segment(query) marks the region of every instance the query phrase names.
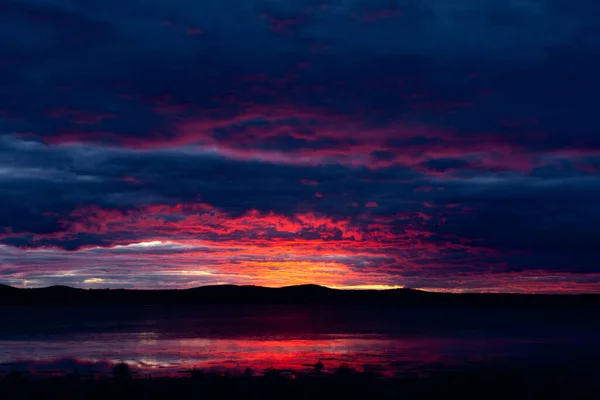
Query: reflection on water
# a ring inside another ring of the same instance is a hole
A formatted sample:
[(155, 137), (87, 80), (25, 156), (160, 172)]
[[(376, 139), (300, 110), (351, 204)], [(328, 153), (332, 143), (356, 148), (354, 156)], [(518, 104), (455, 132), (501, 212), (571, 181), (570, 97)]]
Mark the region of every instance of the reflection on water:
[(567, 329), (560, 319), (539, 319), (530, 325), (531, 316), (517, 315), (491, 318), (465, 310), (452, 320), (434, 310), (420, 313), (422, 319), (414, 318), (415, 310), (380, 310), (376, 312), (295, 308), (177, 308), (115, 308), (86, 309), (4, 309), (4, 318), (0, 333), (0, 372), (16, 368), (25, 369), (33, 373), (78, 371), (84, 373), (109, 374), (111, 362), (125, 361), (137, 367), (141, 373), (164, 374), (177, 374), (192, 368), (241, 371), (248, 367), (258, 371), (273, 367), (280, 369), (307, 370), (320, 359), (328, 370), (332, 370), (345, 363), (358, 369), (370, 368), (387, 375), (403, 373), (420, 373), (432, 369), (459, 367), (472, 363), (508, 362), (533, 363), (564, 362), (569, 357), (595, 356), (599, 355), (598, 330), (595, 325), (572, 323)]
[[(299, 370), (320, 360), (329, 368), (336, 368), (341, 364), (348, 364), (360, 368), (367, 366), (390, 371), (403, 367), (413, 369), (435, 364), (450, 365), (463, 362), (468, 358), (476, 358), (506, 351), (505, 345), (485, 340), (464, 342), (453, 340), (427, 339), (406, 339), (385, 337), (352, 335), (339, 337), (332, 335), (310, 340), (294, 339), (218, 339), (210, 338), (158, 339), (156, 334), (145, 332), (137, 334), (113, 334), (88, 336), (52, 341), (0, 341), (0, 361), (4, 363), (25, 360), (49, 361), (66, 357), (89, 361), (126, 361), (144, 370), (167, 370), (171, 373), (181, 369), (193, 368), (242, 369), (248, 366), (260, 370), (272, 367)], [(61, 368), (54, 364), (52, 368)]]

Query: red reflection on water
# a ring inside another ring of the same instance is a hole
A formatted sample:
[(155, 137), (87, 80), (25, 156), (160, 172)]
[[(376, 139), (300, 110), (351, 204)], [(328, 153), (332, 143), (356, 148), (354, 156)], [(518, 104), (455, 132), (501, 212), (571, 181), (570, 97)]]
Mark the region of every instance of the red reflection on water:
[(445, 366), (459, 366), (469, 362), (496, 358), (507, 355), (507, 343), (485, 340), (469, 340), (414, 338), (391, 338), (378, 335), (329, 335), (316, 339), (216, 339), (202, 338), (162, 339), (153, 333), (140, 333), (120, 336), (100, 337), (95, 340), (76, 340), (48, 342), (16, 341), (0, 342), (0, 363), (21, 362), (33, 373), (61, 369), (61, 365), (69, 365), (67, 373), (73, 370), (72, 363), (58, 363), (53, 360), (68, 358), (85, 364), (91, 372), (94, 363), (105, 366), (99, 373), (106, 372), (105, 362), (114, 363), (125, 361), (140, 372), (156, 375), (181, 375), (193, 368), (217, 371), (229, 370), (233, 373), (242, 372), (248, 367), (258, 374), (271, 368), (303, 372), (314, 370), (314, 365), (319, 361), (324, 364), (324, 372), (333, 372), (343, 364), (357, 370), (374, 369), (387, 376)]
[(333, 372), (343, 364), (360, 371), (366, 368), (376, 369), (385, 375), (394, 375), (399, 372), (423, 368), (429, 365), (450, 365), (463, 363), (472, 357), (476, 359), (485, 358), (485, 354), (492, 355), (489, 342), (480, 342), (478, 347), (488, 347), (483, 353), (474, 349), (478, 344), (473, 342), (433, 339), (416, 339), (382, 338), (377, 335), (337, 335), (324, 339), (276, 339), (272, 340), (232, 339), (191, 339), (154, 341), (146, 339), (139, 341), (137, 350), (129, 360), (144, 370), (160, 370), (174, 372), (195, 368), (205, 369), (241, 371), (248, 367), (259, 372), (272, 368), (283, 370), (306, 371), (314, 369), (314, 365), (320, 361), (324, 364), (324, 372)]

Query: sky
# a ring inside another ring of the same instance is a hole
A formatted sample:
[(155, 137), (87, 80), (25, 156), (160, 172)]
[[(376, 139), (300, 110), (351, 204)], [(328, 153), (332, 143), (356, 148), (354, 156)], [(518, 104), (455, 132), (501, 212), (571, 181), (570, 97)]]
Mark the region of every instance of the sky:
[(132, 0), (4, 0), (0, 2), (0, 283), (21, 287), (66, 285), (89, 288), (182, 288), (223, 283), (277, 286), (312, 283), (339, 288), (382, 288), (405, 287), (441, 291), (571, 293), (600, 292), (600, 126), (597, 113), (600, 96), (600, 2), (593, 0)]

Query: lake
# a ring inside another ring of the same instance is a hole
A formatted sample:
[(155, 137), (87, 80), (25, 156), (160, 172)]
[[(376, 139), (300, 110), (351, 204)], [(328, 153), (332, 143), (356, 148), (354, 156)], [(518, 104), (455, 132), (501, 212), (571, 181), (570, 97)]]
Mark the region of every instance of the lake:
[(361, 370), (370, 369), (387, 376), (406, 374), (426, 374), (432, 370), (461, 368), (479, 364), (503, 364), (539, 366), (577, 364), (594, 366), (600, 354), (600, 321), (598, 310), (556, 310), (462, 307), (377, 307), (292, 306), (174, 306), (54, 307), (0, 307), (0, 374), (17, 369), (37, 375), (69, 373), (75, 371), (99, 376), (111, 374), (111, 364), (121, 361), (129, 363), (137, 374), (157, 376), (186, 374), (192, 368), (239, 373), (249, 367), (257, 373), (273, 368), (308, 372), (320, 360), (329, 372), (344, 364)]

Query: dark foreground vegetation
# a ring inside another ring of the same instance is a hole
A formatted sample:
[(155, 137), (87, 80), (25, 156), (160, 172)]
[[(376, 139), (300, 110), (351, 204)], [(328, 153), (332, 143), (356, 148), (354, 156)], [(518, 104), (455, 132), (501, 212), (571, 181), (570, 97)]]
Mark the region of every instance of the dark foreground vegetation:
[(466, 369), (458, 372), (442, 371), (423, 377), (411, 376), (386, 379), (369, 372), (358, 372), (342, 367), (336, 372), (331, 374), (318, 372), (296, 375), (292, 372), (272, 370), (260, 376), (253, 376), (249, 369), (244, 375), (232, 376), (225, 374), (209, 374), (193, 370), (188, 378), (165, 378), (153, 379), (149, 377), (133, 379), (125, 364), (115, 367), (113, 378), (94, 379), (76, 374), (52, 378), (31, 378), (17, 372), (10, 373), (0, 380), (0, 400), (31, 399), (104, 399), (113, 400), (128, 399), (326, 399), (482, 399), (600, 399), (600, 382), (595, 371), (574, 369), (566, 366), (561, 371), (526, 371), (522, 369), (504, 368), (480, 368)]
[(408, 289), (372, 290), (338, 290), (315, 285), (305, 285), (274, 288), (229, 285), (207, 286), (181, 290), (138, 290), (116, 289), (81, 289), (64, 286), (57, 286), (33, 289), (22, 289), (0, 284), (0, 305), (43, 305), (58, 304), (62, 305), (159, 304), (339, 304), (415, 305), (413, 304), (444, 306), (448, 305), (461, 306), (467, 305), (484, 306), (549, 307), (597, 308), (600, 304), (600, 295), (534, 295), (512, 294), (461, 294), (437, 293)]

